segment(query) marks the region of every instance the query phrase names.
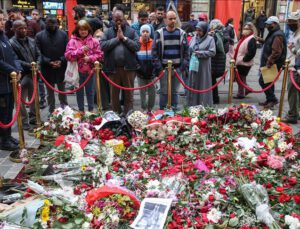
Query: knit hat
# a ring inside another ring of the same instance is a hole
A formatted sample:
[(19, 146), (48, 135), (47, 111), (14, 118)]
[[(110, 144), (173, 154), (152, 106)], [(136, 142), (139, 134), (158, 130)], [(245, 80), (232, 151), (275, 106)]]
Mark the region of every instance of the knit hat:
[(140, 29), (140, 31), (141, 35), (143, 31), (146, 30), (148, 31), (151, 36), (151, 29), (149, 25), (147, 24), (143, 24), (145, 25), (142, 25)]

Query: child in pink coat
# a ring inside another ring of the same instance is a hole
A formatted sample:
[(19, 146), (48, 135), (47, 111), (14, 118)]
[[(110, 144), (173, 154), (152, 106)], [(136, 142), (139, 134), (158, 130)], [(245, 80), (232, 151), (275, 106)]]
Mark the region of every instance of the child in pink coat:
[[(103, 53), (100, 48), (100, 42), (92, 36), (92, 30), (88, 22), (84, 20), (80, 20), (77, 25), (69, 42), (66, 49), (65, 56), (67, 60), (72, 62), (76, 60), (78, 64), (79, 78), (79, 85), (81, 85), (86, 79), (88, 77), (94, 66), (94, 61), (103, 61)], [(95, 79), (95, 74), (85, 86), (85, 91), (87, 99), (88, 105), (88, 110), (92, 112), (94, 107)], [(78, 107), (80, 111), (84, 112), (84, 88), (76, 92), (77, 101)]]

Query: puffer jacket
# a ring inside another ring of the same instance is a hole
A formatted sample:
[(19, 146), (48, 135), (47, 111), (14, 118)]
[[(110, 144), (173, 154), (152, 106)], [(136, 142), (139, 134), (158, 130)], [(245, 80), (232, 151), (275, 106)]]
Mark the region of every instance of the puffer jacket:
[(14, 71), (19, 72), (17, 71), (22, 71), (22, 68), (19, 62), (18, 60), (17, 62), (17, 57), (12, 48), (9, 42), (7, 37), (5, 36), (3, 31), (0, 30), (0, 94), (12, 93), (11, 81), (10, 83), (10, 74)]
[[(78, 68), (79, 72), (84, 73), (89, 73), (93, 68), (95, 60), (96, 61), (102, 61), (103, 59), (103, 53), (100, 48), (100, 44), (98, 40), (89, 35), (84, 39), (82, 39), (74, 35), (73, 35), (68, 43), (65, 54), (66, 59), (73, 62), (76, 61), (78, 62)], [(84, 51), (83, 47), (88, 45), (89, 49), (88, 51)], [(84, 58), (86, 56), (90, 57), (89, 58), (89, 62), (85, 62)]]
[(225, 72), (226, 62), (226, 56), (224, 48), (225, 41), (222, 31), (216, 30), (215, 29), (214, 38), (216, 45), (216, 54), (211, 60), (211, 67), (212, 75), (216, 77), (220, 77)]

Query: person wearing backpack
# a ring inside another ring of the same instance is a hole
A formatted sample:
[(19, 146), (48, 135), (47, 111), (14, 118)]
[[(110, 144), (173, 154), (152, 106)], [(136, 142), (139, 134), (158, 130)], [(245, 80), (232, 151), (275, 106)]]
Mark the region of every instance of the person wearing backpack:
[[(151, 82), (154, 78), (152, 61), (152, 46), (153, 40), (150, 38), (151, 34), (151, 29), (149, 25), (145, 24), (141, 26), (140, 31), (141, 36), (140, 37), (140, 49), (137, 53), (137, 57), (139, 65), (139, 69), (137, 70), (138, 82), (139, 86), (143, 86)], [(155, 96), (156, 94), (154, 85), (151, 85), (151, 86), (147, 88), (140, 91), (141, 103), (141, 107), (143, 111), (147, 112), (151, 112), (151, 110), (153, 110), (155, 103)], [(146, 97), (148, 93), (148, 100)]]

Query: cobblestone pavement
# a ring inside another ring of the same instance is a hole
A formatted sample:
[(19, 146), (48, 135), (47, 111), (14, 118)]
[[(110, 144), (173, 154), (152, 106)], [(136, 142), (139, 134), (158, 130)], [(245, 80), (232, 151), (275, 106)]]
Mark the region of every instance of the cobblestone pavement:
[[(22, 169), (23, 165), (21, 164), (14, 163), (9, 160), (9, 156), (10, 152), (0, 150), (0, 176), (9, 179), (13, 179), (19, 172)], [(247, 82), (249, 86), (255, 89), (261, 89), (258, 83), (259, 61), (261, 50), (259, 48), (255, 58), (255, 64), (252, 68), (247, 78)], [(258, 106), (258, 102), (262, 102), (265, 101), (265, 97), (264, 93), (256, 94), (251, 93), (245, 99), (241, 100), (237, 100), (233, 99), (233, 104), (237, 104), (244, 103), (253, 104)], [(217, 107), (227, 107), (228, 89), (228, 76), (226, 82), (219, 85), (220, 103)], [(27, 131), (24, 131), (25, 139), (27, 147), (39, 147), (39, 140), (34, 139), (34, 137), (29, 136)], [(140, 108), (140, 97), (138, 91), (134, 91), (134, 109), (139, 110)], [(275, 89), (276, 95), (279, 100), (280, 97), (283, 72), (279, 80), (276, 84)], [(71, 107), (77, 108), (76, 99), (75, 93), (68, 96), (68, 102)], [(48, 116), (48, 112), (47, 108), (41, 111), (41, 116), (43, 121), (46, 121)], [(286, 92), (284, 107), (284, 111), (283, 118), (288, 110), (287, 94)], [(18, 138), (18, 134), (17, 125), (15, 124), (12, 129), (13, 136)], [(180, 106), (179, 109), (183, 107), (185, 103), (185, 97), (180, 97), (179, 102)], [(292, 125), (294, 134), (299, 131), (299, 125)], [(233, 96), (237, 91), (237, 85), (238, 84), (234, 83), (233, 92)], [(274, 114), (277, 115), (279, 106), (277, 105), (274, 110)], [(158, 108), (158, 94), (156, 97), (156, 108)], [(134, 84), (137, 85), (137, 80)], [(57, 97), (55, 101), (58, 101)], [(183, 91), (183, 88), (180, 89)]]

